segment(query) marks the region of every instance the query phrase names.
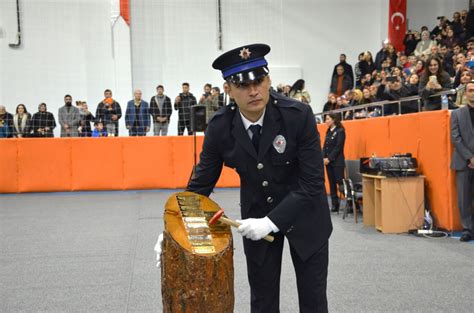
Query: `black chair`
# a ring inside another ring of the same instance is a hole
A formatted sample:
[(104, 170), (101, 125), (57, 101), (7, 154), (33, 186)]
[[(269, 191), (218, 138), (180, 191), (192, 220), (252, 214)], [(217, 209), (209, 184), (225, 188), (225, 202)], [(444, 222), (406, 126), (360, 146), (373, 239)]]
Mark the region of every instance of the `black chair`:
[(345, 163), (346, 164), (345, 171), (345, 177), (343, 180), (342, 190), (345, 198), (346, 198), (346, 203), (344, 208), (343, 219), (352, 211), (354, 215), (355, 221), (357, 224), (358, 210), (361, 210), (360, 204), (362, 201), (362, 176), (360, 172), (360, 160), (346, 160)]

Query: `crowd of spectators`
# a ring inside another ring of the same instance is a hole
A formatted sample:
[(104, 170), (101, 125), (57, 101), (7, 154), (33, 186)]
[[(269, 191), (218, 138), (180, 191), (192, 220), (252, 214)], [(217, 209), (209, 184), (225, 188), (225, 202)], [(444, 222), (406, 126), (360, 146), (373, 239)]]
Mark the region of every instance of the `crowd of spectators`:
[[(349, 110), (343, 114), (343, 119), (355, 119), (385, 115), (413, 113), (422, 110), (436, 110), (441, 108), (442, 101), (446, 101), (451, 110), (467, 104), (462, 87), (473, 78), (474, 68), (474, 10), (453, 13), (452, 21), (445, 17), (438, 17), (438, 25), (430, 31), (425, 25), (418, 31), (409, 30), (404, 38), (405, 50), (397, 52), (389, 41), (385, 40), (374, 58), (370, 50), (360, 53), (354, 68), (346, 62), (346, 54), (340, 54), (339, 63), (334, 66), (327, 101), (322, 108), (324, 112), (387, 100), (397, 100), (412, 96), (420, 96), (423, 101), (413, 100), (400, 101), (401, 107), (397, 103)], [(164, 94), (164, 88), (161, 84), (156, 87), (156, 94), (147, 102), (142, 99), (142, 91), (134, 90), (134, 99), (128, 101), (125, 113), (125, 124), (130, 136), (146, 136), (153, 125), (153, 134), (166, 136), (173, 109), (178, 111), (178, 136), (183, 135), (185, 130), (191, 136), (191, 107), (199, 104), (206, 107), (206, 124), (219, 108), (229, 104), (232, 100), (228, 94), (229, 86), (224, 82), (222, 93), (219, 87), (206, 84), (199, 100), (191, 93), (189, 84), (185, 82), (182, 86), (182, 91), (175, 99), (173, 107), (169, 97)], [(108, 88), (104, 93), (104, 98), (99, 102), (94, 116), (85, 101), (77, 101), (74, 107), (70, 94), (64, 97), (64, 106), (59, 109), (57, 114), (61, 137), (88, 137), (119, 136), (119, 121), (122, 117), (122, 107), (112, 96), (112, 91)], [(47, 108), (46, 103), (41, 103), (36, 113), (31, 115), (24, 104), (19, 104), (14, 114), (7, 112), (5, 107), (0, 105), (0, 138), (11, 137), (54, 137), (54, 130), (57, 125), (55, 117)], [(281, 84), (277, 86), (277, 92), (310, 105), (311, 98), (305, 87), (305, 80), (299, 79), (292, 86)], [(456, 88), (456, 93), (448, 96), (432, 96), (441, 91)]]
[[(14, 114), (7, 112), (6, 107), (0, 104), (0, 138), (49, 137), (54, 137), (54, 130), (59, 123), (61, 137), (96, 137), (119, 136), (119, 122), (123, 114), (121, 104), (114, 99), (110, 89), (105, 89), (104, 97), (98, 104), (94, 115), (89, 109), (87, 102), (83, 101), (76, 101), (74, 106), (72, 96), (68, 94), (64, 96), (64, 106), (60, 107), (57, 114), (57, 120), (53, 113), (48, 111), (45, 103), (39, 104), (37, 112), (32, 115), (24, 104), (19, 104)], [(158, 136), (167, 136), (168, 128), (173, 109), (178, 111), (178, 135), (183, 135), (186, 128), (188, 135), (192, 135), (191, 124), (191, 107), (198, 104), (206, 107), (206, 124), (218, 108), (228, 104), (232, 101), (228, 93), (228, 85), (224, 82), (222, 94), (219, 88), (208, 84), (204, 85), (204, 91), (198, 102), (190, 91), (189, 84), (185, 82), (182, 86), (182, 92), (175, 98), (174, 107), (169, 97), (164, 94), (164, 86), (159, 84), (156, 88), (156, 94), (147, 102), (142, 99), (142, 90), (134, 90), (134, 98), (127, 102), (124, 118), (126, 127), (130, 136), (146, 136), (153, 125), (153, 135)]]
[[(421, 96), (421, 101), (414, 100), (401, 102), (401, 112), (398, 103), (357, 109), (350, 111), (346, 111), (343, 115), (344, 119), (353, 119), (395, 114), (402, 114), (419, 112), (419, 105), (421, 110), (439, 110), (444, 100), (451, 110), (466, 105), (463, 86), (473, 78), (474, 66), (474, 52), (474, 10), (464, 10), (460, 12), (455, 12), (451, 20), (443, 16), (438, 18), (438, 25), (431, 31), (424, 25), (419, 31), (408, 30), (404, 39), (405, 50), (397, 52), (389, 41), (385, 40), (374, 58), (370, 50), (360, 53), (354, 68), (346, 62), (346, 54), (341, 54), (339, 63), (335, 65), (331, 79), (330, 90), (323, 108), (324, 112), (387, 100), (396, 100), (412, 96)], [(442, 91), (456, 89), (456, 93), (448, 96), (432, 96)]]

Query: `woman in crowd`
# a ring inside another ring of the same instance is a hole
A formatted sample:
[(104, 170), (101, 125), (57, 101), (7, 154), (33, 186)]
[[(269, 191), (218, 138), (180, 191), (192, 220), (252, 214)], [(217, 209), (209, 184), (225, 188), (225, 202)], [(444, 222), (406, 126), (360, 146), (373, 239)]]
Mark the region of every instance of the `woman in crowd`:
[(293, 98), (306, 104), (308, 104), (311, 102), (311, 98), (309, 94), (305, 89), (305, 81), (302, 79), (300, 79), (295, 82), (291, 88), (289, 93), (289, 97)]
[(30, 125), (31, 123), (31, 115), (28, 113), (26, 108), (24, 104), (19, 104), (16, 109), (16, 113), (13, 118), (13, 127), (14, 137), (18, 138), (27, 137), (30, 135), (31, 129)]
[(407, 89), (408, 89), (410, 96), (413, 96), (418, 95), (419, 89), (419, 76), (415, 73), (414, 73), (409, 76), (409, 77), (406, 84), (405, 84)]
[(324, 104), (323, 111), (324, 112), (326, 112), (338, 109), (339, 108), (337, 105), (337, 98), (335, 94), (333, 93), (329, 93), (328, 96), (328, 101)]
[(446, 36), (442, 39), (441, 43), (445, 45), (448, 49), (452, 49), (454, 45), (459, 43), (459, 41), (455, 36), (453, 29), (451, 26), (447, 26), (446, 31)]
[(47, 107), (45, 103), (41, 103), (38, 108), (38, 112), (34, 114), (31, 120), (31, 125), (33, 132), (34, 137), (54, 137), (53, 130), (56, 126), (55, 118), (53, 114), (47, 111)]
[(419, 34), (418, 32), (409, 30), (406, 34), (404, 39), (405, 51), (405, 55), (409, 56), (410, 55), (414, 52), (419, 41), (420, 41)]
[(461, 72), (460, 80), (460, 84), (458, 88), (457, 87), (458, 90), (456, 94), (456, 99), (455, 104), (457, 107), (461, 107), (469, 103), (469, 102), (465, 96), (465, 87), (467, 83), (471, 81), (471, 72), (469, 68), (464, 68)]
[(325, 164), (329, 182), (332, 207), (330, 212), (339, 212), (339, 198), (337, 193), (338, 189), (338, 185), (340, 185), (344, 176), (345, 160), (344, 155), (345, 133), (344, 127), (342, 126), (341, 121), (340, 114), (326, 114), (325, 122), (328, 128), (326, 134), (325, 143), (323, 149), (324, 164)]
[(425, 31), (422, 32), (422, 37), (420, 42), (418, 43), (414, 52), (415, 56), (420, 57), (426, 56), (430, 56), (431, 52), (431, 47), (436, 45), (436, 41), (431, 40), (429, 32), (425, 30)]
[(415, 65), (414, 70), (413, 68), (413, 73), (417, 74), (420, 77), (423, 73), (425, 69), (425, 66), (423, 61), (422, 60), (418, 60)]
[(363, 60), (361, 62), (360, 60), (359, 68), (360, 66), (361, 76), (363, 77), (367, 74), (373, 75), (372, 74), (373, 72), (376, 68), (376, 66), (373, 60), (373, 59), (372, 55), (370, 51), (366, 51), (364, 54)]
[(448, 73), (444, 71), (440, 60), (433, 57), (429, 57), (425, 64), (426, 70), (422, 75), (420, 79), (419, 88), (419, 95), (423, 98), (424, 102), (424, 106), (425, 110), (434, 110), (441, 109), (441, 103), (442, 101), (441, 96), (431, 97), (433, 95), (445, 89), (451, 89), (451, 79)]

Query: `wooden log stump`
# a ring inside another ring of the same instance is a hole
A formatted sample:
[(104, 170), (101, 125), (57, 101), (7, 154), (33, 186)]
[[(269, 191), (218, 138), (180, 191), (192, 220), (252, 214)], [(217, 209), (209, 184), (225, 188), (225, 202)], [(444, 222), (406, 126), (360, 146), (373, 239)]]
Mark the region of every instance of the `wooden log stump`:
[(161, 267), (163, 312), (216, 313), (233, 312), (234, 300), (233, 248), (230, 228), (226, 225), (219, 223), (213, 226), (208, 225), (209, 219), (220, 209), (218, 205), (208, 198), (191, 192), (182, 192), (171, 195), (166, 204), (164, 218), (165, 226)]

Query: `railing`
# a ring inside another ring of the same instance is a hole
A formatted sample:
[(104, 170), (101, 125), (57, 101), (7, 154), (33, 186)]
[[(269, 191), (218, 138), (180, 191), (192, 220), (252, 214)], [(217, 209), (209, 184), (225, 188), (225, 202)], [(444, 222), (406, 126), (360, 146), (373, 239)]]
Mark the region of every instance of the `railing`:
[[(418, 112), (422, 111), (421, 110), (421, 106), (422, 96), (409, 96), (411, 97), (406, 97), (395, 100), (387, 100), (353, 106), (338, 109), (314, 114), (316, 120), (320, 122), (324, 121), (323, 116), (328, 114), (341, 113), (342, 119), (343, 121), (345, 117), (345, 112), (349, 112), (352, 111), (352, 117), (354, 116), (355, 112), (361, 110), (365, 110), (369, 108), (380, 108), (381, 114), (384, 117), (384, 109), (383, 109), (385, 105), (398, 104), (398, 115), (402, 115), (401, 114), (402, 103), (414, 101), (417, 101), (418, 105)], [(449, 89), (441, 91), (429, 97), (437, 97), (445, 95), (454, 95), (459, 91), (465, 88), (465, 86), (461, 86), (455, 89)], [(448, 101), (441, 103), (441, 110), (448, 110)], [(366, 116), (361, 118), (368, 118)]]

